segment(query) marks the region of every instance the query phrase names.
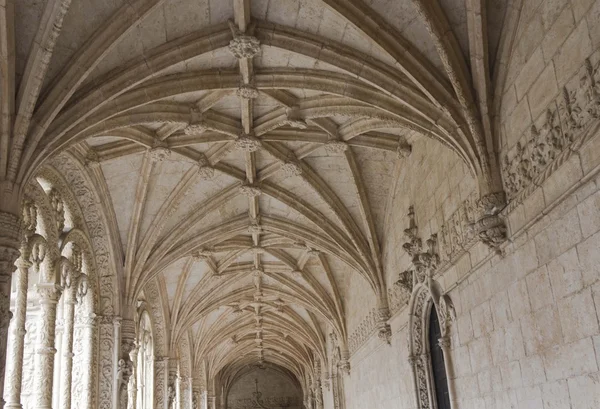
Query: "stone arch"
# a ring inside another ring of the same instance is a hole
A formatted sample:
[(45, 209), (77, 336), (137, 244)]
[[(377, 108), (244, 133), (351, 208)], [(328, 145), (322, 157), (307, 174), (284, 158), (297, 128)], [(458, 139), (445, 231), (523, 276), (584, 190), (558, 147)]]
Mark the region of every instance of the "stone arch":
[(448, 379), (448, 386), (451, 402), (453, 395), (451, 372), (451, 358), (449, 352), (450, 340), (449, 335), (451, 324), (455, 315), (452, 303), (448, 295), (441, 293), (439, 284), (432, 280), (428, 283), (418, 283), (414, 288), (409, 303), (409, 359), (413, 372), (416, 405), (417, 409), (435, 409), (435, 389), (431, 370), (429, 338), (429, 319), (431, 310), (435, 305), (438, 315), (442, 337), (439, 341), (443, 351)]

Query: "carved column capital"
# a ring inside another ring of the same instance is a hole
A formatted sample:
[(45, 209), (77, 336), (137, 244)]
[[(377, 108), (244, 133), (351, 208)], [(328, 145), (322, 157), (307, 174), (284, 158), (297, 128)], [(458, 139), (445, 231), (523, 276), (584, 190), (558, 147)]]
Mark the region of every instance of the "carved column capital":
[(0, 211), (0, 275), (8, 275), (15, 271), (16, 267), (14, 263), (20, 255), (21, 242), (23, 235), (23, 228), (21, 218), (14, 214)]
[(51, 304), (55, 304), (59, 301), (62, 291), (62, 287), (56, 284), (52, 283), (40, 283), (36, 285), (36, 290), (39, 297), (39, 303), (42, 304), (50, 303)]

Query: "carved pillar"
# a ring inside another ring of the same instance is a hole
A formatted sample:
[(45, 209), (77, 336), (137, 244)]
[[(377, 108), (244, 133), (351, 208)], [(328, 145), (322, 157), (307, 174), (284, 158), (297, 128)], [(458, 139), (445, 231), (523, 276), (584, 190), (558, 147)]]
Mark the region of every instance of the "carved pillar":
[(55, 345), (56, 353), (54, 357), (53, 379), (57, 382), (53, 382), (52, 397), (52, 408), (60, 408), (60, 401), (62, 385), (61, 373), (61, 369), (63, 362), (63, 348), (62, 346), (64, 334), (64, 320), (62, 316), (63, 310), (61, 307), (64, 303), (59, 302), (57, 306), (57, 311), (55, 335)]
[(61, 293), (61, 288), (57, 284), (49, 283), (37, 284), (37, 290), (41, 309), (39, 319), (37, 344), (36, 353), (37, 358), (36, 362), (35, 379), (34, 383), (35, 387), (35, 405), (36, 409), (50, 409), (52, 406), (52, 397), (54, 362), (54, 357), (56, 352), (55, 345), (55, 335), (57, 306)]
[(154, 391), (155, 409), (167, 409), (168, 400), (166, 394), (167, 396), (167, 391), (166, 384), (167, 386), (168, 363), (168, 358), (162, 357), (155, 358), (154, 366), (155, 374)]
[(16, 291), (14, 311), (15, 311), (12, 323), (12, 331), (10, 351), (8, 352), (12, 358), (7, 362), (6, 377), (7, 379), (4, 396), (6, 401), (5, 408), (17, 409), (22, 407), (21, 400), (21, 392), (23, 368), (24, 346), (26, 332), (25, 327), (27, 307), (27, 297), (29, 268), (32, 266), (28, 255), (24, 250), (29, 246), (22, 246), (22, 257), (17, 261), (16, 286)]
[[(60, 405), (62, 409), (71, 409), (72, 396), (73, 352), (73, 343), (75, 312), (75, 305), (78, 300), (81, 303), (87, 292), (87, 279), (85, 274), (82, 274), (82, 256), (80, 251), (77, 246), (73, 244), (71, 257), (68, 264), (64, 263), (64, 269), (62, 273), (62, 280), (65, 290), (63, 302), (63, 329), (62, 350), (63, 354), (60, 369), (60, 378), (61, 400)], [(79, 335), (78, 342), (81, 343), (87, 328), (79, 328), (78, 335)], [(93, 317), (77, 317), (81, 320), (93, 319)], [(83, 380), (79, 380), (80, 385)]]
[(167, 387), (168, 395), (168, 409), (180, 409), (181, 394), (179, 376), (178, 365), (178, 361), (176, 358), (170, 357), (168, 363), (168, 389)]
[(136, 402), (136, 359), (137, 350), (135, 343), (135, 324), (133, 320), (129, 319), (123, 319), (121, 323), (121, 358), (119, 362), (120, 381), (121, 381), (119, 396), (120, 409), (134, 409)]
[(73, 345), (72, 352), (76, 360), (72, 366), (73, 374), (72, 378), (77, 381), (71, 384), (72, 389), (71, 406), (78, 409), (92, 409), (94, 404), (93, 399), (93, 393), (95, 380), (93, 364), (94, 339), (95, 335), (97, 318), (94, 313), (83, 313), (76, 316), (74, 328), (75, 338)]
[[(20, 254), (19, 249), (21, 244), (22, 232), (22, 228), (21, 219), (16, 215), (8, 212), (0, 211), (0, 391), (4, 391), (4, 387), (6, 360), (8, 329), (11, 317), (10, 306), (11, 277), (16, 268), (15, 263)], [(8, 193), (2, 191), (3, 195)], [(3, 407), (3, 400), (0, 404)]]

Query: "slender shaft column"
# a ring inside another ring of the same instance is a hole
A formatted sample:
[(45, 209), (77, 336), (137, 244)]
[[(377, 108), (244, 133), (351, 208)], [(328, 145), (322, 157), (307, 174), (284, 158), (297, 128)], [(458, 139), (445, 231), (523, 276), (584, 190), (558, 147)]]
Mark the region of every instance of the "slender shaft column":
[(61, 398), (60, 407), (63, 409), (71, 409), (71, 392), (73, 361), (73, 344), (74, 324), (75, 302), (75, 285), (65, 290), (63, 321), (64, 319), (62, 346), (63, 351), (60, 381), (61, 379)]
[(39, 297), (39, 303), (41, 308), (39, 321), (36, 353), (37, 357), (34, 383), (35, 387), (35, 405), (36, 409), (48, 409), (52, 408), (52, 399), (54, 358), (56, 351), (55, 346), (55, 333), (57, 306), (61, 293), (61, 288), (57, 284), (49, 283), (37, 284), (37, 290)]
[[(8, 330), (11, 318), (10, 305), (11, 281), (12, 275), (16, 268), (15, 263), (20, 254), (19, 249), (21, 244), (22, 232), (22, 226), (20, 217), (14, 214), (8, 212), (0, 211), (0, 391), (4, 391), (7, 346)], [(4, 401), (0, 399), (0, 407), (4, 407)], [(8, 194), (4, 191), (0, 191), (4, 195)]]
[(454, 375), (451, 355), (450, 352), (450, 339), (448, 335), (446, 335), (439, 339), (438, 342), (442, 350), (447, 378), (449, 397), (452, 407), (456, 407), (456, 395), (454, 385)]
[[(12, 358), (7, 361), (6, 377), (7, 379), (4, 396), (6, 401), (5, 408), (16, 409), (20, 409), (22, 406), (20, 397), (21, 393), (24, 351), (26, 311), (27, 309), (27, 300), (28, 278), (29, 268), (33, 265), (28, 259), (27, 254), (23, 254), (21, 258), (17, 261), (16, 286), (16, 291), (14, 311), (14, 316), (12, 322), (12, 330), (11, 345), (9, 353)], [(28, 246), (23, 246), (21, 250), (26, 249)]]
[(93, 359), (92, 354), (86, 352), (86, 348), (91, 348), (93, 352), (96, 348), (95, 337), (97, 322), (97, 316), (93, 313), (79, 316), (75, 323), (75, 333), (80, 334), (80, 338), (76, 340), (73, 350), (77, 367), (73, 369), (73, 373), (77, 382), (75, 382), (72, 394), (72, 407), (79, 409), (92, 409), (94, 404), (92, 394), (94, 386), (97, 381), (93, 366)]

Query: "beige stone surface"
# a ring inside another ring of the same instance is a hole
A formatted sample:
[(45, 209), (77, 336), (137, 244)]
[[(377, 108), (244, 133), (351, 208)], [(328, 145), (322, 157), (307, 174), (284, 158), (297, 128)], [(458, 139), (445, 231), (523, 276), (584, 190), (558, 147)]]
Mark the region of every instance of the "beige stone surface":
[[(23, 395), (24, 408), (63, 406), (70, 381), (48, 380), (73, 364), (73, 407), (146, 409), (145, 400), (154, 399), (154, 409), (203, 409), (261, 407), (253, 379), (259, 379), (267, 406), (293, 394), (294, 407), (309, 409), (433, 408), (429, 348), (443, 349), (453, 409), (583, 409), (600, 407), (600, 45), (600, 0), (297, 0), (45, 0), (6, 2), (0, 11), (0, 278), (0, 335), (9, 333), (9, 350), (0, 352), (0, 365), (25, 372), (25, 386), (40, 385), (34, 396)], [(58, 283), (68, 295), (70, 279), (86, 272), (89, 281), (77, 288), (83, 301), (72, 323), (65, 300), (45, 310), (38, 354), (23, 332), (35, 311), (34, 283)], [(434, 304), (441, 320), (439, 346), (428, 344), (429, 310)], [(19, 275), (27, 273), (32, 291), (9, 285), (18, 256)], [(18, 408), (21, 385), (7, 375), (6, 398)], [(11, 307), (19, 322), (17, 330), (8, 330)], [(57, 358), (52, 358), (53, 329), (57, 330)], [(82, 263), (73, 242), (85, 249)], [(71, 362), (69, 348), (81, 358)]]

